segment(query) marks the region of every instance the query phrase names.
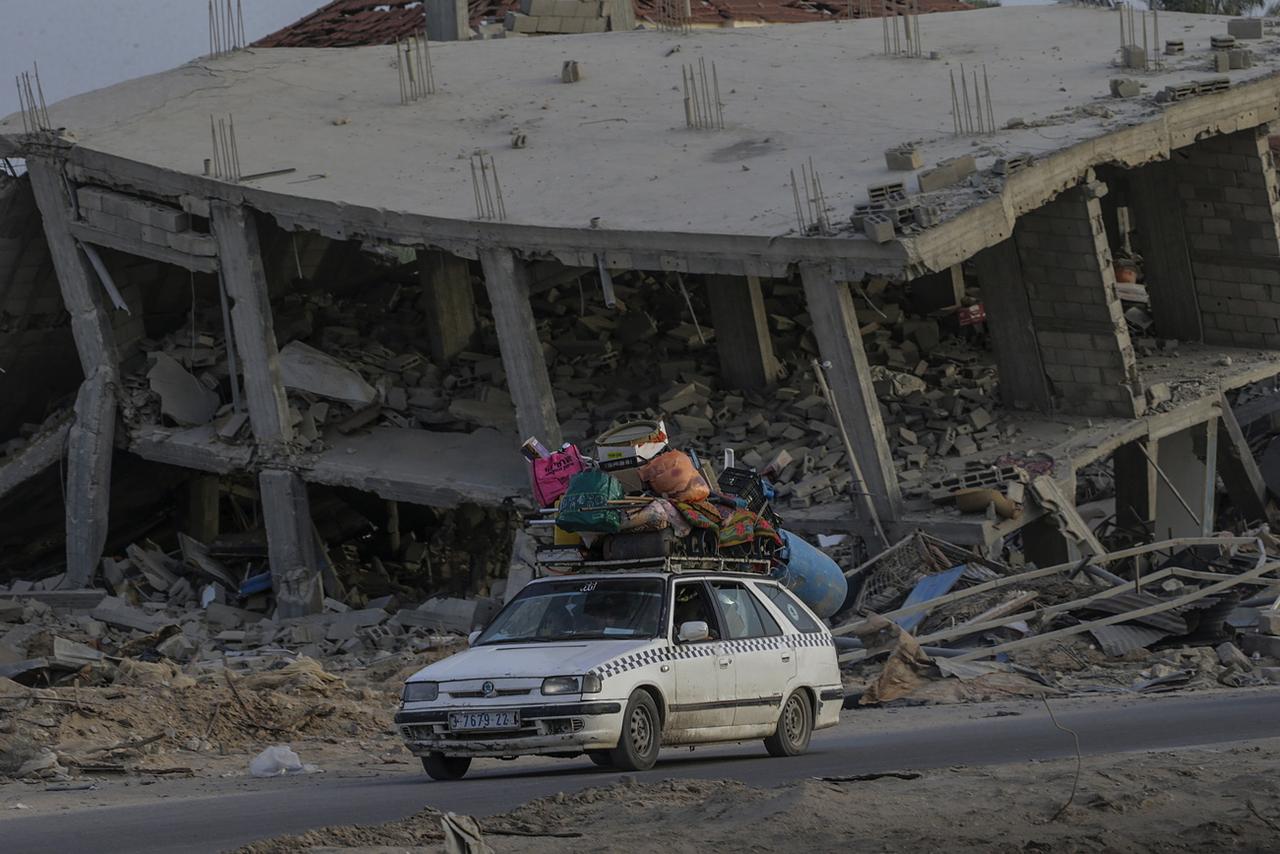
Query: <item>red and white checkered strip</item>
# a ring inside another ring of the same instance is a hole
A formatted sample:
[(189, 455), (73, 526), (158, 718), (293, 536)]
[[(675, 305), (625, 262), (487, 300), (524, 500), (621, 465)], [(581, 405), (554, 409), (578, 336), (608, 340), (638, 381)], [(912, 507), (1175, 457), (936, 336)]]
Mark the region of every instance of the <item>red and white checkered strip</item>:
[(831, 634), (823, 632), (742, 639), (724, 642), (714, 642), (650, 648), (615, 658), (595, 668), (590, 672), (603, 678), (614, 676), (656, 663), (678, 660), (685, 660), (727, 653), (741, 653), (800, 647), (818, 647), (831, 646), (833, 642)]

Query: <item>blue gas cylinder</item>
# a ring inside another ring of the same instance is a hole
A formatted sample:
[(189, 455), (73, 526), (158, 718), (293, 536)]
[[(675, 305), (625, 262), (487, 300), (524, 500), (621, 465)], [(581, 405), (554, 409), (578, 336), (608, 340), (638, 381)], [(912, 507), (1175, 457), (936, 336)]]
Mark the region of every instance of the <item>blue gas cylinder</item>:
[(793, 593), (819, 617), (825, 619), (833, 615), (844, 603), (847, 593), (847, 581), (839, 566), (833, 559), (793, 533), (782, 529), (783, 547), (780, 554), (781, 564), (773, 569), (770, 575)]

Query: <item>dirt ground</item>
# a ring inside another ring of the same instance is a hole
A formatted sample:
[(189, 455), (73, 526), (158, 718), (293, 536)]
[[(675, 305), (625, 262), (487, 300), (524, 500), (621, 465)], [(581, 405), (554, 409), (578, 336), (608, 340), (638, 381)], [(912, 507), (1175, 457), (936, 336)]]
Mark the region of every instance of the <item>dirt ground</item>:
[[(843, 780), (814, 779), (765, 790), (727, 781), (668, 781), (644, 786), (626, 782), (533, 801), (509, 813), (480, 820), (484, 840), (494, 851), (524, 854), (623, 851), (639, 854), (704, 854), (709, 851), (771, 852), (812, 851), (1049, 851), (1178, 852), (1275, 850), (1280, 824), (1280, 783), (1274, 775), (1279, 738), (1212, 748), (1085, 758), (1077, 778), (1077, 760), (944, 770)], [(262, 842), (240, 849), (240, 854), (282, 854), (303, 849), (357, 853), (443, 850), (442, 814), (428, 808), (407, 819), (377, 827), (341, 826)]]

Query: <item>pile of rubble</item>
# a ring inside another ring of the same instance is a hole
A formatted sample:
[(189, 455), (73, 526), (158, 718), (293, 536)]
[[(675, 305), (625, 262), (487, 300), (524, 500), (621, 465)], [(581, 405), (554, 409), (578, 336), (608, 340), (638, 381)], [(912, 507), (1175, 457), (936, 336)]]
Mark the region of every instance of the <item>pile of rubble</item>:
[(1242, 535), (1165, 541), (1114, 552), (1097, 552), (1085, 559), (1051, 567), (1019, 569), (973, 555), (927, 535), (913, 534), (857, 569), (852, 580), (859, 587), (852, 606), (835, 627), (848, 683), (867, 705), (897, 700), (940, 701), (1006, 695), (1105, 690), (1145, 693), (1191, 687), (1240, 687), (1280, 682), (1280, 542), (1265, 527)]

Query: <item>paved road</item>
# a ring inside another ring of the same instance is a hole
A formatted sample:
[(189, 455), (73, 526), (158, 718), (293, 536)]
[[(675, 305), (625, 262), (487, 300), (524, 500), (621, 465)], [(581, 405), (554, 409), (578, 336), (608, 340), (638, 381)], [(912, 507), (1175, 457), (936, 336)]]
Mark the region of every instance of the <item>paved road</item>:
[[(426, 805), (476, 815), (503, 812), (532, 798), (614, 782), (618, 773), (596, 769), (584, 760), (559, 761), (522, 760), (516, 763), (483, 763), (461, 782), (429, 783), (420, 775), (378, 775), (353, 779), (313, 777), (254, 781), (255, 791), (118, 806), (99, 806), (50, 814), (0, 819), (0, 849), (9, 854), (24, 852), (216, 852), (260, 838), (329, 824), (378, 823), (401, 818)], [(1053, 728), (1044, 709), (1026, 705), (1020, 714), (869, 734), (859, 732), (857, 711), (846, 712), (841, 726), (816, 734), (810, 754), (792, 759), (768, 759), (759, 743), (696, 751), (668, 750), (655, 770), (637, 775), (642, 782), (673, 778), (725, 778), (765, 786), (807, 777), (969, 765), (1001, 764), (1073, 756), (1070, 737)], [(1170, 697), (1154, 701), (1058, 709), (1059, 721), (1079, 732), (1083, 752), (1094, 754), (1191, 746), (1280, 736), (1280, 691), (1243, 694)]]

